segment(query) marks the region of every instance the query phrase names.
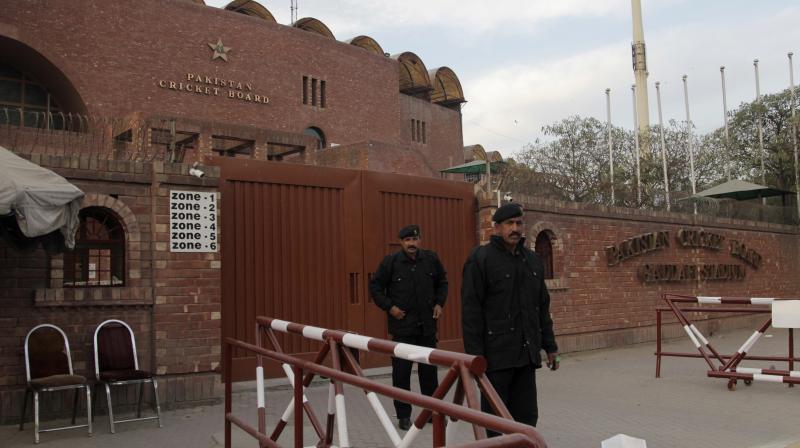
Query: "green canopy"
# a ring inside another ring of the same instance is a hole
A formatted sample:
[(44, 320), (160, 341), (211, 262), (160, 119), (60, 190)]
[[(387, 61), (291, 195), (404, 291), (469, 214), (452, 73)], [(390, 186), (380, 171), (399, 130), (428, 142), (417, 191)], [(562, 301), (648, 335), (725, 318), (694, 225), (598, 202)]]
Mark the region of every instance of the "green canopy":
[(730, 198), (738, 200), (747, 200), (767, 197), (788, 195), (794, 193), (790, 191), (786, 191), (755, 184), (740, 180), (735, 179), (697, 193), (695, 196), (699, 197)]
[[(460, 165), (447, 168), (439, 171), (442, 173), (454, 173), (477, 174), (485, 174), (487, 162), (482, 160), (476, 160)], [(501, 165), (505, 163), (501, 161), (490, 162), (491, 169), (491, 173), (497, 173)]]

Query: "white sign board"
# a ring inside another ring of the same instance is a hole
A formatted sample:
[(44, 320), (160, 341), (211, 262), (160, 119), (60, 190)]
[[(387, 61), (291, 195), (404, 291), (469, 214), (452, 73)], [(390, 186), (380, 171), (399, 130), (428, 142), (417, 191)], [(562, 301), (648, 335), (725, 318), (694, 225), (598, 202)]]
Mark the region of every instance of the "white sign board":
[(800, 300), (776, 300), (772, 302), (772, 326), (775, 328), (800, 328)]
[(218, 226), (217, 209), (217, 192), (205, 192), (170, 190), (170, 205), (169, 209), (170, 215), (169, 225), (170, 239), (170, 252), (217, 252), (218, 248), (217, 230)]

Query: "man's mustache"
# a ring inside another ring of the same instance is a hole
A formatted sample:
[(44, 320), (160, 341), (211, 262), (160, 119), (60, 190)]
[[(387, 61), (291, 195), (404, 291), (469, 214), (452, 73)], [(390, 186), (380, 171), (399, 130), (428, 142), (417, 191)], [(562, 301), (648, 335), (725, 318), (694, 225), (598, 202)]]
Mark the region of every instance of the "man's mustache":
[(407, 246), (407, 249), (417, 249), (417, 246), (416, 246), (410, 245), (412, 246)]
[(510, 236), (515, 236), (520, 237), (522, 236), (520, 232), (511, 232)]

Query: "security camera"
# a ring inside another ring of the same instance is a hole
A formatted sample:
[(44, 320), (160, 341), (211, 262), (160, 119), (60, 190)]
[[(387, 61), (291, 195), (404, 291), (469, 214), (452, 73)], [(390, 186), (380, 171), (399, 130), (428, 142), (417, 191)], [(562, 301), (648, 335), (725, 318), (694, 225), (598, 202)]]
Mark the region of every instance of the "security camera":
[(196, 177), (201, 178), (203, 177), (205, 173), (200, 169), (196, 167), (200, 164), (196, 161), (192, 166), (189, 171), (189, 174)]

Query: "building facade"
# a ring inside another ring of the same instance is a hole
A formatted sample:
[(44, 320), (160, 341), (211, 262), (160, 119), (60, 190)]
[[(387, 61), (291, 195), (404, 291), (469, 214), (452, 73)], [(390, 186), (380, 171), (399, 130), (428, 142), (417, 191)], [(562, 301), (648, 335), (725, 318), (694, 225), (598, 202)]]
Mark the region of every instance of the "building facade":
[[(267, 9), (256, 2), (237, 0), (220, 9), (192, 0), (61, 1), (0, 1), (0, 144), (35, 163), (59, 173), (85, 192), (77, 250), (51, 254), (44, 247), (22, 248), (0, 238), (0, 361), (0, 423), (18, 420), (26, 371), (21, 350), (26, 333), (39, 323), (50, 322), (63, 328), (70, 339), (75, 372), (93, 377), (92, 333), (99, 323), (110, 318), (124, 319), (135, 330), (141, 366), (158, 374), (166, 407), (219, 400), (222, 306), (222, 263), (220, 247), (202, 252), (175, 252), (171, 246), (170, 191), (219, 193), (220, 171), (211, 160), (221, 156), (242, 161), (290, 163), (376, 171), (439, 178), (439, 170), (464, 161), (460, 106), (465, 100), (457, 75), (447, 67), (429, 69), (415, 53), (401, 50), (392, 57), (370, 36), (338, 37), (321, 21), (308, 17), (288, 25), (278, 24)], [(57, 413), (63, 402), (46, 402), (43, 412)]]
[(278, 24), (266, 8), (253, 1), (234, 1), (223, 10), (189, 0), (115, 2), (113, 7), (89, 1), (67, 2), (5, 1), (0, 41), (4, 73), (0, 74), (9, 91), (0, 100), (1, 120), (36, 127), (84, 131), (82, 120), (103, 120), (117, 149), (168, 149), (171, 143), (177, 147), (173, 161), (191, 163), (213, 154), (361, 168), (381, 167), (383, 171), (438, 177), (438, 170), (462, 161), (461, 104), (465, 101), (457, 75), (447, 67), (429, 69), (415, 53), (406, 51), (389, 56), (374, 39), (364, 35), (339, 41), (325, 24), (314, 18), (299, 19), (293, 26)]

